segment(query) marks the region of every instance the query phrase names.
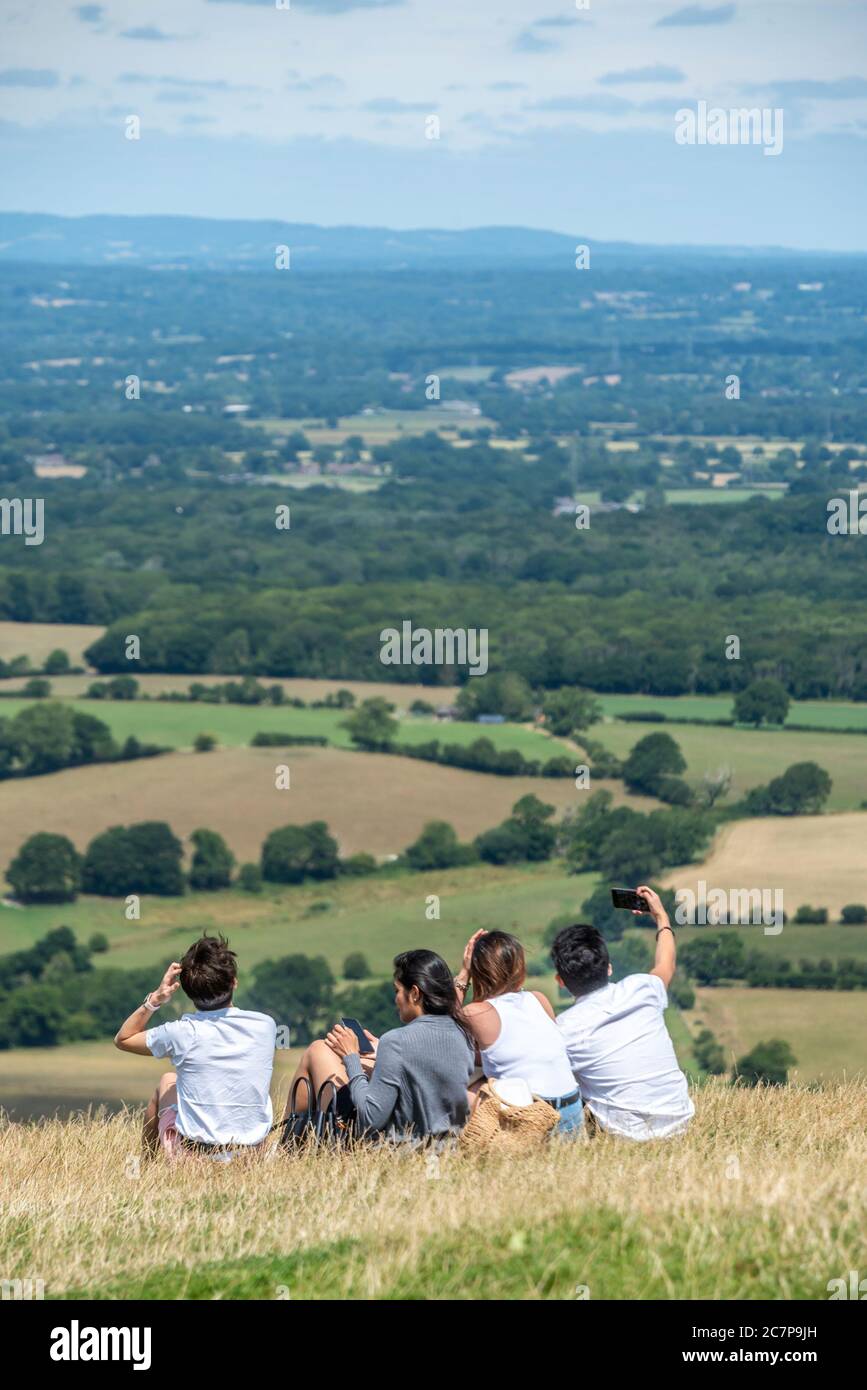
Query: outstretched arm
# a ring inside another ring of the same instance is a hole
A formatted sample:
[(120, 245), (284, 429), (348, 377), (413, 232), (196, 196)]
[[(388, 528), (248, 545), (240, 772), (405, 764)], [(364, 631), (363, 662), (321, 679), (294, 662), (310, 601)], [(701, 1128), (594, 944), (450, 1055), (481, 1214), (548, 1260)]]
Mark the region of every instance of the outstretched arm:
[(650, 973), (659, 977), (667, 989), (675, 973), (676, 965), (676, 945), (674, 933), (666, 911), (657, 893), (647, 885), (642, 885), (636, 891), (642, 895), (648, 903), (650, 912), (656, 925), (656, 948), (654, 965)]

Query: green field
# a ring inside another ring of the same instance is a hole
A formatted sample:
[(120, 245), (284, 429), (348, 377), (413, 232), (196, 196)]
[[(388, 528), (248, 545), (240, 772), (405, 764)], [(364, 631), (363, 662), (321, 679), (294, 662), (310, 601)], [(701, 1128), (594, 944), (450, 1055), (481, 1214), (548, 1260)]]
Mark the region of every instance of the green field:
[[(818, 729), (814, 732), (736, 728), (690, 725), (668, 726), (614, 721), (594, 726), (590, 733), (621, 758), (626, 758), (634, 745), (648, 734), (662, 729), (670, 733), (680, 747), (687, 764), (685, 779), (692, 785), (699, 784), (705, 772), (727, 765), (733, 769), (733, 784), (729, 800), (737, 799), (754, 786), (766, 783), (797, 762), (814, 761), (827, 771), (833, 783), (826, 810), (858, 810), (867, 796), (867, 738), (859, 734), (836, 734)], [(657, 707), (656, 700), (647, 702), (648, 709)]]
[(368, 447), (391, 442), (403, 435), (414, 435), (434, 431), (446, 438), (454, 437), (459, 429), (496, 428), (495, 423), (485, 417), (442, 414), (435, 409), (420, 408), (415, 410), (398, 410), (384, 409), (371, 416), (360, 415), (341, 417), (336, 428), (329, 427), (318, 419), (287, 419), (276, 417), (247, 420), (243, 422), (273, 435), (287, 435), (301, 429), (313, 445), (321, 443), (341, 444), (348, 436), (361, 435)]
[(695, 1026), (708, 1026), (722, 1045), (727, 1061), (743, 1056), (761, 1040), (781, 1037), (790, 1043), (798, 1062), (789, 1074), (792, 1080), (808, 1083), (846, 1076), (867, 1078), (867, 993), (860, 991), (839, 993), (813, 990), (755, 990), (739, 987), (698, 990)]
[[(618, 717), (623, 714), (644, 711), (653, 711), (665, 714), (669, 719), (714, 720), (731, 718), (733, 713), (733, 698), (731, 694), (712, 696), (667, 696), (603, 694), (598, 697), (606, 716)], [(818, 730), (826, 729), (861, 728), (867, 733), (867, 702), (807, 700), (791, 702), (786, 724), (807, 725)], [(760, 734), (774, 733), (773, 728), (756, 731)], [(678, 738), (678, 730), (672, 729), (673, 736)], [(651, 732), (655, 726), (651, 724), (646, 731)]]
[[(542, 933), (551, 918), (566, 912), (576, 914), (596, 883), (593, 875), (570, 875), (553, 863), (508, 868), (480, 865), (428, 873), (387, 871), (366, 879), (339, 879), (317, 885), (271, 886), (254, 896), (232, 889), (217, 893), (191, 893), (182, 898), (145, 898), (140, 922), (126, 921), (120, 901), (86, 896), (64, 906), (0, 907), (0, 954), (26, 947), (56, 925), (68, 924), (83, 941), (95, 930), (107, 935), (111, 950), (96, 963), (127, 968), (159, 963), (202, 929), (221, 930), (237, 939), (242, 966), (247, 969), (266, 957), (297, 952), (324, 955), (337, 975), (348, 951), (363, 949), (376, 976), (386, 975), (396, 951), (424, 943), (455, 962), (468, 936), (479, 927), (506, 929), (519, 935), (531, 959), (543, 954)], [(789, 960), (853, 957), (867, 960), (867, 927), (787, 924), (778, 936), (765, 936), (760, 926), (739, 928), (748, 946)], [(718, 928), (678, 927), (678, 939), (684, 943)], [(424, 914), (429, 894), (440, 896), (440, 920), (429, 920)], [(638, 932), (649, 943), (650, 933)]]
[[(711, 505), (742, 502), (756, 496), (767, 496), (775, 499), (785, 495), (785, 489), (775, 490), (740, 488), (665, 488), (667, 504)], [(591, 507), (600, 503), (602, 494), (598, 489), (580, 488), (575, 493), (576, 500)], [(641, 488), (635, 491), (626, 499), (629, 504), (642, 504), (645, 489)], [(660, 482), (665, 486), (664, 476)]]
[[(343, 724), (349, 712), (331, 709), (298, 709), (290, 706), (209, 704), (151, 700), (121, 701), (74, 699), (68, 702), (74, 709), (97, 717), (107, 723), (116, 739), (122, 740), (133, 734), (141, 740), (175, 748), (191, 747), (198, 732), (212, 732), (221, 744), (232, 746), (247, 745), (258, 730), (325, 737), (335, 747), (352, 748), (352, 742)], [(436, 739), (444, 743), (468, 744), (482, 737), (489, 737), (499, 751), (518, 749), (526, 758), (543, 760), (563, 754), (573, 758), (575, 752), (560, 741), (531, 728), (514, 724), (490, 725), (435, 720), (406, 715), (401, 719), (397, 742), (416, 744)], [(0, 701), (0, 716), (11, 717), (22, 708), (33, 705), (33, 700), (11, 698)], [(440, 697), (435, 691), (428, 702), (435, 704)]]
[[(0, 908), (0, 953), (28, 946), (54, 926), (67, 923), (83, 941), (94, 931), (104, 932), (110, 941), (110, 953), (99, 958), (99, 964), (125, 968), (153, 964), (173, 955), (202, 929), (225, 931), (237, 944), (244, 971), (264, 958), (299, 952), (324, 955), (337, 975), (348, 951), (363, 949), (376, 976), (386, 976), (397, 951), (424, 944), (444, 955), (457, 968), (464, 942), (478, 927), (510, 929), (520, 935), (531, 957), (541, 952), (541, 931), (559, 913), (576, 911), (592, 889), (592, 875), (569, 876), (544, 864), (515, 870), (480, 865), (431, 873), (386, 872), (371, 878), (337, 880), (315, 886), (271, 887), (255, 896), (234, 889), (212, 894), (192, 893), (181, 899), (145, 898), (140, 922), (126, 921), (120, 901), (85, 897), (62, 907)], [(426, 919), (426, 897), (432, 893), (440, 896), (440, 920)]]
[[(815, 731), (690, 725), (674, 725), (667, 729), (679, 744), (687, 761), (686, 779), (697, 785), (705, 772), (726, 763), (734, 769), (733, 797), (778, 775), (793, 763), (812, 759), (828, 771), (834, 783), (827, 810), (857, 810), (867, 796), (867, 736), (831, 733), (830, 729), (862, 724), (867, 730), (867, 705), (812, 702), (794, 706), (798, 722), (815, 722)], [(103, 719), (119, 741), (133, 734), (139, 739), (174, 748), (190, 748), (199, 732), (212, 733), (224, 747), (246, 745), (257, 730), (326, 737), (334, 747), (351, 748), (343, 711), (157, 701), (101, 701), (74, 699), (69, 702), (76, 709)], [(466, 745), (481, 737), (489, 738), (498, 750), (516, 749), (529, 759), (544, 760), (562, 754), (574, 756), (567, 745), (531, 727), (513, 724), (489, 725), (403, 716), (397, 741), (413, 745), (433, 739)], [(725, 698), (602, 696), (607, 721), (592, 727), (590, 734), (624, 759), (637, 740), (665, 726), (617, 721), (616, 715), (631, 709), (653, 709), (695, 719), (721, 717), (731, 708)], [(0, 715), (10, 716), (33, 702), (11, 697), (0, 702)]]

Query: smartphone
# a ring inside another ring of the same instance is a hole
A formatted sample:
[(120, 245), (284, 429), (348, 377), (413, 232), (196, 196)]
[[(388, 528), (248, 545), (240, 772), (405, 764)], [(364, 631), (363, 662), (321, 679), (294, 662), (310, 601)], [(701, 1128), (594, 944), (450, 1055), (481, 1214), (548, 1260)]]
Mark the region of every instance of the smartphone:
[(344, 1027), (351, 1029), (355, 1034), (358, 1039), (360, 1047), (361, 1054), (369, 1054), (373, 1052), (373, 1046), (365, 1034), (359, 1021), (353, 1018), (342, 1017), (340, 1021)]
[(645, 898), (633, 890), (617, 889), (611, 889), (612, 904), (615, 908), (646, 912), (650, 911), (649, 905)]

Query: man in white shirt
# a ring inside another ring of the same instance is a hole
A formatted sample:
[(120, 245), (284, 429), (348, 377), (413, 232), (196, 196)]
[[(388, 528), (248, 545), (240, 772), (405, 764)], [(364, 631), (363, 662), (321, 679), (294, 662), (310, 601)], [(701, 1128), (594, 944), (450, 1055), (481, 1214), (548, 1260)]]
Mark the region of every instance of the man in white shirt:
[(675, 972), (676, 952), (674, 934), (659, 896), (645, 884), (636, 890), (645, 898), (657, 926), (655, 964), (648, 974), (634, 974), (614, 984), (610, 980), (612, 969), (605, 940), (594, 926), (570, 925), (558, 933), (551, 952), (558, 980), (577, 1000), (555, 1020), (563, 1033), (572, 1069), (586, 1106), (601, 1129), (619, 1136), (640, 1141), (682, 1134), (694, 1112), (685, 1076), (680, 1068), (662, 1015), (668, 1003), (667, 988)]
[[(146, 1112), (143, 1135), (145, 1150), (153, 1154), (160, 1145), (171, 1158), (185, 1150), (230, 1158), (232, 1150), (262, 1144), (272, 1125), (270, 1087), (277, 1028), (271, 1016), (235, 1008), (232, 1002), (237, 983), (237, 958), (224, 938), (204, 936), (191, 946), (181, 961), (170, 964), (158, 989), (150, 993), (119, 1030), (114, 1041), (119, 1050), (171, 1060), (175, 1070), (163, 1074)], [(149, 1026), (154, 1013), (170, 999), (181, 985), (197, 1011), (155, 1027)]]

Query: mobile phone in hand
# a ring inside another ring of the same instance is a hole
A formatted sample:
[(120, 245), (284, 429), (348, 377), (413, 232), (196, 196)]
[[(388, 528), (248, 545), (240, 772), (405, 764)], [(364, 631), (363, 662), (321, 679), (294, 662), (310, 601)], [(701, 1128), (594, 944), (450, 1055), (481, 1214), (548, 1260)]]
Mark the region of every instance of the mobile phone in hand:
[(353, 1018), (342, 1017), (340, 1021), (344, 1027), (351, 1029), (355, 1034), (359, 1042), (360, 1053), (366, 1055), (372, 1053), (374, 1050), (373, 1046), (366, 1036), (362, 1027), (359, 1021)]
[(612, 903), (615, 908), (644, 912), (651, 912), (647, 900), (634, 890), (616, 889), (611, 890)]

